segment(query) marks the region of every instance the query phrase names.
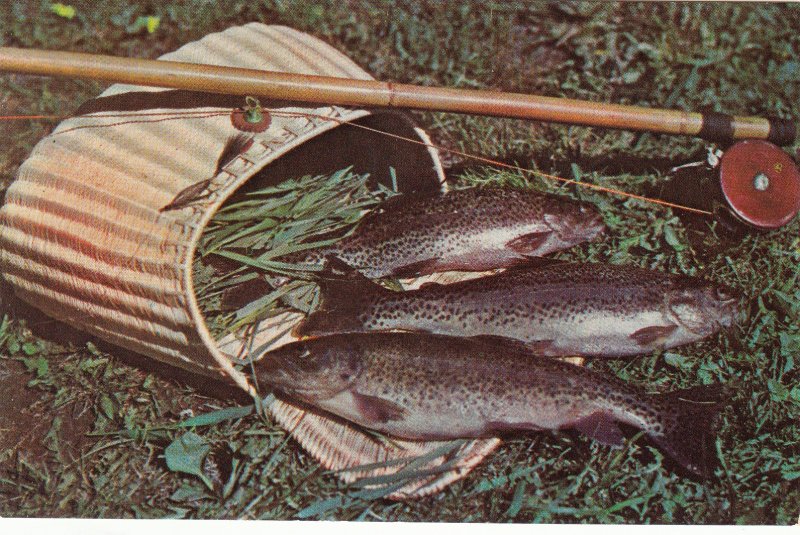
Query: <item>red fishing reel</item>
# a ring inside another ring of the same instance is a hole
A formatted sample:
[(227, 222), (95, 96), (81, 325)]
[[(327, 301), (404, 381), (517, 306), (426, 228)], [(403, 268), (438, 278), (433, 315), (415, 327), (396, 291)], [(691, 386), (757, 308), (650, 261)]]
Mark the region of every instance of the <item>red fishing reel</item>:
[(745, 140), (735, 144), (725, 151), (719, 162), (718, 170), (722, 194), (734, 215), (746, 223), (761, 229), (775, 229), (789, 223), (800, 210), (800, 171), (794, 159), (783, 150), (769, 142), (760, 140)]
[(706, 160), (682, 165), (671, 169), (657, 194), (661, 198), (688, 207), (707, 212), (712, 212), (717, 220), (730, 230), (738, 232), (748, 227), (766, 230), (779, 228), (789, 223), (800, 210), (800, 172), (796, 161), (778, 146), (764, 140), (746, 140), (735, 143), (723, 152), (717, 149), (709, 149)]

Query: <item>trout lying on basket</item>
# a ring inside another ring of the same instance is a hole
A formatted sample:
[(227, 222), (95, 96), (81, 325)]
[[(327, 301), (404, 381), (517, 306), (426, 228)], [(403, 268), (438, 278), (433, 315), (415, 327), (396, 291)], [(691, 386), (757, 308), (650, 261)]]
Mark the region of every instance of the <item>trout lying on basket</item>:
[(354, 232), (332, 246), (280, 258), (284, 262), (322, 264), (327, 255), (335, 255), (370, 278), (415, 276), (444, 271), (480, 271), (511, 266), (526, 261), (528, 257), (543, 255), (568, 248), (598, 236), (606, 228), (599, 213), (592, 205), (530, 191), (506, 188), (472, 188), (431, 196), (404, 195), (390, 199), (364, 218)]
[(315, 336), (334, 333), (397, 330), (421, 331), (458, 336), (502, 336), (524, 341), (535, 354), (554, 356), (584, 355), (617, 356), (641, 354), (699, 340), (731, 325), (736, 314), (737, 298), (733, 291), (721, 285), (693, 277), (669, 274), (632, 267), (594, 263), (582, 264), (552, 261), (543, 266), (520, 267), (492, 276), (445, 285), (429, 284), (415, 291), (394, 292), (368, 280), (332, 257), (319, 282), (322, 290), (320, 308), (296, 328), (296, 335)]
[(491, 343), (481, 340), (416, 333), (367, 333), (330, 336), (293, 343), (268, 353), (254, 365), (257, 379), (287, 395), (365, 427), (402, 438), (428, 440), (492, 436), (517, 430), (577, 429), (604, 444), (621, 446), (624, 438), (616, 422), (638, 427), (670, 456), (693, 473), (706, 474), (710, 464), (717, 405), (706, 397), (704, 402), (694, 402), (707, 387), (652, 396), (615, 378), (550, 358), (532, 358), (517, 342)]

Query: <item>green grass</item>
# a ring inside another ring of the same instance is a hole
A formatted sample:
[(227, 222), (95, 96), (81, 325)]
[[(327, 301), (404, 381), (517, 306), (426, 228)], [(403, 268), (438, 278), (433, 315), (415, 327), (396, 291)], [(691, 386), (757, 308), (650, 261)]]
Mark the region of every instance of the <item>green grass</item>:
[[(248, 402), (68, 329), (2, 293), (2, 305), (8, 319), (0, 330), (0, 378), (14, 377), (29, 406), (5, 397), (3, 411), (31, 413), (39, 431), (37, 447), (0, 450), (0, 516), (31, 516), (247, 518), (292, 518), (319, 510), (315, 518), (456, 521), (794, 524), (800, 512), (800, 368), (800, 294), (798, 276), (800, 221), (775, 232), (733, 237), (712, 220), (685, 218), (676, 211), (456, 161), (462, 182), (529, 185), (591, 201), (602, 210), (611, 230), (603, 240), (559, 255), (569, 259), (625, 263), (713, 277), (742, 290), (746, 297), (746, 317), (729, 333), (658, 355), (592, 362), (591, 366), (661, 391), (711, 382), (732, 385), (717, 444), (722, 464), (716, 479), (705, 483), (687, 479), (662, 464), (663, 456), (639, 436), (621, 451), (610, 450), (572, 434), (538, 434), (509, 441), (471, 475), (432, 498), (402, 504), (360, 496), (317, 465), (282, 430), (254, 415), (193, 429), (210, 453), (201, 467), (212, 488), (193, 475), (167, 469), (164, 448), (189, 430), (174, 425), (187, 417)], [(595, 100), (691, 109), (706, 108), (737, 114), (800, 116), (800, 8), (792, 5), (718, 4), (549, 4), (529, 3), (270, 1), (72, 2), (77, 15), (71, 20), (52, 13), (46, 1), (5, 2), (0, 8), (1, 44), (154, 57), (211, 32), (251, 21), (286, 24), (317, 35), (345, 52), (379, 79), (542, 93)], [(425, 112), (416, 117), (442, 145), (638, 193), (650, 193), (666, 166), (645, 164), (656, 157), (680, 164), (706, 147), (698, 140)], [(0, 79), (1, 114), (68, 114), (103, 87), (93, 82), (2, 75)], [(0, 184), (7, 187), (17, 167), (54, 122), (3, 122), (4, 147), (0, 152)], [(135, 21), (144, 16), (160, 17), (153, 34)], [(620, 155), (642, 159), (640, 166), (620, 163)]]

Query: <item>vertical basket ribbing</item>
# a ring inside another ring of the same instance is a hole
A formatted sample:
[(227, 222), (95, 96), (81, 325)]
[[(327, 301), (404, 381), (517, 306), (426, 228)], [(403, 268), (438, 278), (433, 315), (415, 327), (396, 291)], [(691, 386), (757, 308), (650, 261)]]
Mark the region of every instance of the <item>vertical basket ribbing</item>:
[[(95, 111), (64, 121), (36, 146), (7, 192), (5, 205), (0, 210), (0, 269), (20, 297), (54, 317), (115, 344), (196, 373), (228, 377), (246, 390), (252, 390), (247, 377), (236, 370), (208, 331), (194, 295), (191, 266), (196, 245), (206, 224), (225, 200), (256, 173), (316, 137), (348, 122), (370, 117), (370, 111), (328, 106), (312, 108), (280, 104), (280, 110), (298, 114), (275, 114), (268, 130), (255, 135), (252, 145), (216, 173), (218, 156), (236, 131), (230, 120), (230, 107), (200, 104), (187, 116), (185, 107), (175, 106), (174, 91), (117, 84), (99, 96), (124, 102), (149, 94), (148, 107), (121, 112)], [(371, 77), (345, 56), (319, 40), (288, 28), (254, 23), (207, 36), (160, 59), (366, 79)], [(348, 425), (307, 413), (284, 402), (273, 406), (273, 415), (329, 469), (340, 469), (428, 452), (442, 443), (380, 444)], [(464, 462), (456, 468), (407, 486), (394, 494), (397, 498), (429, 493), (462, 476), (499, 443), (494, 439), (470, 442), (458, 452)], [(201, 198), (183, 209), (161, 212), (185, 188), (210, 178)], [(435, 183), (444, 178), (436, 152), (428, 150), (430, 177), (414, 178)], [(374, 475), (374, 470), (342, 474), (346, 480)]]

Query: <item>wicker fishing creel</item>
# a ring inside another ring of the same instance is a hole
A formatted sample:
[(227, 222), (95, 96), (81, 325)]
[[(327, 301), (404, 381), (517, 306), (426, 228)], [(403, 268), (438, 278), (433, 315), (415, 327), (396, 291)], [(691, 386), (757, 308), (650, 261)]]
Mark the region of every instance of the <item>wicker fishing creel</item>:
[[(225, 377), (255, 396), (250, 379), (232, 365), (230, 358), (240, 340), (228, 340), (225, 345), (213, 338), (198, 307), (192, 277), (192, 258), (205, 226), (225, 200), (256, 175), (277, 178), (330, 172), (348, 165), (386, 182), (389, 167), (395, 168), (400, 190), (441, 187), (444, 175), (436, 151), (423, 145), (399, 145), (387, 137), (348, 125), (355, 123), (426, 142), (429, 138), (404, 115), (330, 106), (309, 107), (294, 103), (261, 101), (274, 110), (264, 131), (252, 132), (253, 142), (215, 174), (221, 152), (238, 130), (230, 112), (245, 99), (116, 84), (105, 91), (38, 143), (9, 188), (0, 215), (0, 270), (21, 298), (55, 318), (118, 345), (195, 373)], [(371, 77), (348, 58), (320, 40), (289, 28), (253, 23), (203, 37), (159, 59), (363, 79)], [(270, 414), (325, 466), (349, 481), (398, 471), (400, 464), (357, 470), (353, 467), (422, 455), (442, 446), (441, 442), (382, 442), (347, 424), (302, 410), (282, 400), (271, 405)], [(417, 497), (435, 491), (464, 475), (499, 444), (498, 439), (475, 440), (420, 467), (433, 469), (449, 462), (440, 472), (411, 481), (392, 492), (394, 498)], [(179, 209), (162, 211), (180, 192), (205, 181), (194, 201)]]

